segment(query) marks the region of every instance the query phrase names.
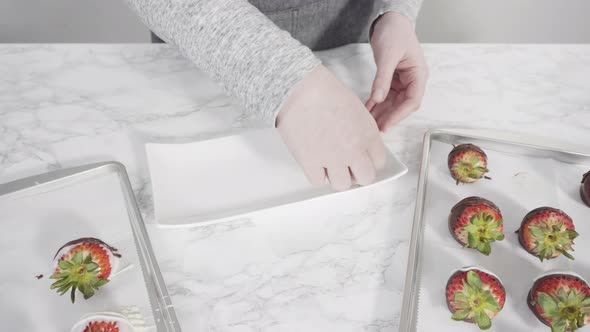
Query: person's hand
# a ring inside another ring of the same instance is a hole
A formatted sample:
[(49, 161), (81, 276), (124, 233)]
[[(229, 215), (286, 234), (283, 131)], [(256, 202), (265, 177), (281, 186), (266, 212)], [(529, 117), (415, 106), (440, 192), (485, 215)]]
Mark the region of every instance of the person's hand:
[(355, 182), (363, 186), (374, 181), (377, 168), (381, 169), (385, 162), (385, 147), (375, 122), (359, 98), (327, 69), (320, 65), (296, 85), (277, 116), (277, 128), (282, 138), (312, 184), (324, 185), (327, 177), (335, 190), (346, 190)]
[(416, 36), (412, 22), (407, 17), (395, 12), (388, 12), (380, 17), (376, 23), (370, 41), (377, 67), (377, 71), (369, 99), (366, 103), (366, 107), (374, 117), (381, 131), (385, 131), (406, 117), (412, 112), (419, 109), (424, 92), (427, 78), (427, 67), (422, 50)]

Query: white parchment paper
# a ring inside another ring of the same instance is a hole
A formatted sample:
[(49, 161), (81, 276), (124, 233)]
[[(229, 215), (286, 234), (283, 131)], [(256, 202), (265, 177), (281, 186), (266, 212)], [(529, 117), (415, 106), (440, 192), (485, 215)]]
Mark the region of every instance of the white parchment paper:
[[(542, 273), (551, 270), (564, 270), (573, 271), (588, 279), (590, 275), (590, 209), (583, 204), (579, 195), (580, 182), (583, 174), (590, 169), (590, 165), (572, 165), (548, 158), (527, 157), (498, 152), (480, 145), (488, 155), (488, 166), (492, 180), (481, 180), (475, 183), (457, 186), (448, 171), (447, 157), (453, 145), (433, 140), (427, 182), (424, 216), (425, 223), (422, 272), (419, 295), (417, 332), (442, 331), (478, 331), (477, 326), (469, 323), (451, 321), (451, 314), (446, 305), (445, 288), (447, 280), (454, 271), (465, 266), (478, 266), (491, 271), (500, 277), (507, 291), (507, 300), (504, 308), (492, 322), (492, 331), (550, 331), (548, 327), (538, 321), (527, 305), (526, 298), (534, 279)], [(561, 209), (571, 216), (580, 235), (575, 242), (574, 262), (564, 257), (542, 262), (525, 251), (518, 242), (516, 231), (527, 212), (540, 206), (549, 206)], [(491, 255), (487, 257), (472, 249), (464, 249), (453, 239), (448, 229), (448, 218), (452, 207), (459, 201), (467, 196), (481, 196), (494, 202), (502, 211), (506, 238), (500, 242), (493, 243)]]
[[(0, 304), (1, 331), (50, 331), (60, 332), (69, 331), (76, 321), (87, 313), (108, 311), (115, 312), (138, 310), (144, 317), (146, 325), (151, 327), (140, 330), (155, 331), (151, 309), (134, 241), (123, 192), (117, 173), (106, 172), (97, 177), (81, 176), (43, 185), (0, 197)], [(61, 296), (49, 288), (54, 280), (50, 279), (52, 258), (56, 252), (64, 243), (82, 237), (96, 237), (117, 248), (123, 256), (119, 268), (124, 270), (111, 277), (110, 283), (104, 286), (89, 300), (84, 300), (80, 293), (76, 293), (76, 303), (72, 304), (68, 294)], [(39, 274), (45, 275), (40, 280), (34, 277)]]

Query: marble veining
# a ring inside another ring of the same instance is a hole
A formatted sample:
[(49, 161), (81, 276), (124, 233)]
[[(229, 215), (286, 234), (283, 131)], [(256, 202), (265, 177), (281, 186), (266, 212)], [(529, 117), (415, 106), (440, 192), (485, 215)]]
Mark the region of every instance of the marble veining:
[[(383, 136), (387, 145), (411, 169), (406, 176), (394, 182), (368, 190), (280, 208), (284, 217), (278, 220), (261, 213), (221, 224), (180, 229), (160, 229), (154, 223), (152, 197), (143, 144), (147, 142), (182, 142), (226, 135), (260, 126), (190, 63), (167, 45), (0, 45), (0, 183), (56, 169), (95, 161), (116, 160), (123, 162), (128, 169), (140, 208), (147, 223), (160, 265), (184, 331), (396, 331), (398, 327), (423, 136), (428, 129), (442, 127), (498, 129), (554, 138), (586, 148), (590, 137), (590, 45), (423, 45), (430, 68), (430, 78), (421, 110)], [(324, 63), (364, 99), (368, 95), (375, 69), (369, 45), (351, 45), (339, 49), (318, 53)]]

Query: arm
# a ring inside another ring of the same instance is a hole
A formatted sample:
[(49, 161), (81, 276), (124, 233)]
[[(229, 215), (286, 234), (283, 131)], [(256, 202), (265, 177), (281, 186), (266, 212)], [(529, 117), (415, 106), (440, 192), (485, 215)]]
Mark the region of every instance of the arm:
[(376, 11), (374, 18), (377, 19), (385, 13), (390, 11), (397, 12), (407, 17), (412, 21), (415, 22), (417, 16), (422, 4), (423, 0), (377, 0)]
[(355, 93), (343, 84), (305, 47), (281, 30), (245, 0), (126, 0), (150, 28), (166, 41), (178, 47), (184, 55), (193, 61), (214, 79), (221, 83), (229, 93), (238, 98), (247, 109), (262, 116), (271, 125), (275, 125), (283, 140), (311, 182), (321, 186), (327, 177), (335, 190), (345, 190), (354, 182), (364, 185), (374, 181), (376, 170), (383, 167), (385, 160), (385, 146), (379, 134), (377, 125)]
[(291, 90), (298, 82), (321, 63), (310, 50), (291, 37), (287, 32), (281, 30), (254, 7), (245, 0), (126, 0), (148, 27), (164, 40), (175, 46), (189, 59), (216, 81), (220, 83), (229, 94), (238, 99), (247, 110), (264, 119), (266, 123), (274, 126), (276, 114)]

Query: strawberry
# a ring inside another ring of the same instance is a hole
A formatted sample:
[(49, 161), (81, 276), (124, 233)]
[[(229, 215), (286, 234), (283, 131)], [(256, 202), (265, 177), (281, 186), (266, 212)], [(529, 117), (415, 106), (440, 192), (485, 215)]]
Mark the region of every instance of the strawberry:
[(50, 278), (58, 280), (51, 285), (51, 289), (55, 289), (61, 296), (71, 289), (71, 302), (75, 303), (75, 293), (77, 288), (83, 294), (84, 299), (88, 299), (94, 295), (95, 291), (109, 282), (109, 278), (111, 274), (113, 261), (122, 256), (117, 253), (117, 249), (110, 246), (99, 239), (91, 238), (82, 238), (68, 242), (59, 249), (54, 257), (56, 264), (55, 270)]
[(520, 244), (531, 254), (538, 257), (541, 261), (557, 257), (561, 254), (570, 259), (574, 259), (568, 251), (573, 251), (573, 241), (579, 234), (575, 231), (575, 227), (571, 218), (564, 212), (558, 209), (547, 207), (540, 207), (529, 212), (524, 218), (521, 223), (520, 229), (517, 231)]
[(529, 292), (527, 300), (529, 307), (541, 322), (551, 327), (552, 332), (573, 332), (578, 328), (590, 323), (590, 288), (587, 283), (576, 275), (558, 273), (544, 276), (536, 280)]
[(580, 190), (580, 194), (582, 199), (584, 203), (590, 207), (590, 171), (589, 171), (583, 175), (582, 184)]
[(448, 159), (448, 166), (452, 176), (456, 181), (457, 185), (460, 183), (471, 183), (485, 176), (489, 171), (487, 168), (487, 156), (481, 148), (472, 144), (462, 144), (455, 147), (449, 154)]
[(119, 327), (118, 327), (116, 322), (96, 321), (90, 323), (84, 328), (83, 332), (119, 332)]
[(125, 316), (117, 313), (106, 312), (104, 313), (91, 314), (84, 317), (73, 326), (70, 332), (130, 332), (135, 330), (129, 319)]
[(504, 239), (502, 214), (497, 206), (489, 200), (479, 197), (472, 196), (462, 200), (451, 209), (451, 214), (449, 218), (449, 229), (453, 237), (462, 245), (466, 247), (475, 249), (488, 256), (491, 252), (491, 243), (495, 241), (500, 241)]
[(473, 323), (477, 324), (480, 329), (484, 330), (491, 328), (491, 321), (503, 308), (506, 298), (506, 294), (505, 289), (501, 282), (495, 276), (474, 268), (456, 271), (449, 279), (446, 286), (446, 298), (448, 307), (452, 313), (452, 319)]

